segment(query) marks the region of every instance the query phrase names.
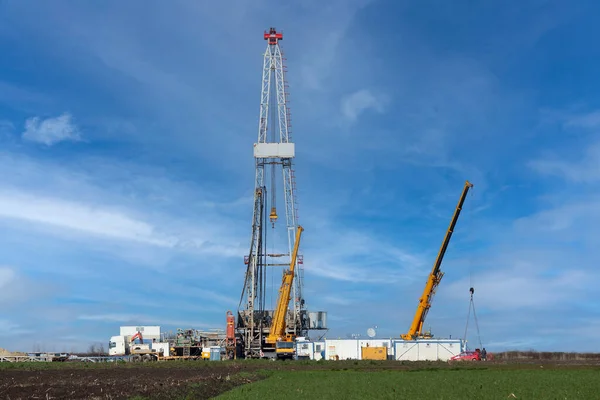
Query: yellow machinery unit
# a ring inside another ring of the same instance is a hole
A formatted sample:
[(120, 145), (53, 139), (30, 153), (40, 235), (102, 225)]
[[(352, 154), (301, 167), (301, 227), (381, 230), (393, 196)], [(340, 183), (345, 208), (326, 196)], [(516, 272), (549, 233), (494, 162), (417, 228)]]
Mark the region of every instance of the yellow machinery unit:
[(367, 346), (361, 348), (361, 360), (387, 360), (387, 347), (371, 347)]

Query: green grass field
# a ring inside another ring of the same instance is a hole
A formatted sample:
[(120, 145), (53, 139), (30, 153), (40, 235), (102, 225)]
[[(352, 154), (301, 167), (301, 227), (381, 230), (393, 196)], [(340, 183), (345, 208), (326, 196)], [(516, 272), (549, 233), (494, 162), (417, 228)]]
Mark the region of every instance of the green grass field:
[(600, 399), (600, 368), (538, 368), (475, 368), (471, 369), (462, 367), (453, 369), (391, 370), (331, 370), (265, 371), (266, 379), (236, 388), (216, 398), (224, 400), (231, 399), (363, 399), (501, 399)]
[(157, 399), (205, 399), (209, 398), (228, 399), (361, 399), (509, 399), (600, 399), (600, 361), (511, 361), (463, 363), (386, 361), (297, 361), (275, 362), (260, 360), (238, 360), (217, 362), (201, 361), (149, 363), (0, 363), (0, 392), (8, 398), (44, 398), (48, 392), (55, 398), (112, 398)]

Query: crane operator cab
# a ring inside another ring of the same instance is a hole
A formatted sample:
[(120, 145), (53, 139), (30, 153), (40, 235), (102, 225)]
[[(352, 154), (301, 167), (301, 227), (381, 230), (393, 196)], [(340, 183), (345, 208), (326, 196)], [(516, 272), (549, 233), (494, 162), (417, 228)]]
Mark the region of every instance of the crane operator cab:
[(293, 357), (295, 353), (295, 342), (293, 341), (281, 340), (276, 342), (276, 352), (277, 358), (293, 358)]

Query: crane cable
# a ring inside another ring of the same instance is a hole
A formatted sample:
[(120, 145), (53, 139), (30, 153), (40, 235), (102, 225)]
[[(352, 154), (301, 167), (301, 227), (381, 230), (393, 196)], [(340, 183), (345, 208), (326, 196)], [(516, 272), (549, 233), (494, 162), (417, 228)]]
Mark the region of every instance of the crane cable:
[(479, 346), (480, 350), (483, 346), (482, 345), (480, 331), (477, 317), (475, 307), (474, 301), (473, 299), (474, 289), (472, 286), (470, 289), (470, 298), (469, 309), (467, 317), (467, 320), (465, 328), (464, 340), (466, 341), (467, 337), (468, 328), (470, 317), (471, 311), (472, 309), (477, 332), (477, 337), (479, 344)]
[[(469, 266), (469, 277), (470, 295), (469, 310), (467, 316), (464, 337), (464, 341), (466, 342), (471, 311), (472, 309), (477, 332), (477, 339), (479, 343), (480, 350), (483, 347), (482, 344), (479, 326), (475, 308), (474, 300), (473, 299), (474, 291), (472, 274), (473, 268), (473, 257), (471, 253), (470, 254), (468, 262)], [(472, 223), (472, 217), (473, 213), (471, 204), (469, 204), (467, 214), (468, 214), (467, 218), (469, 227)], [(471, 191), (470, 195), (473, 196), (473, 192)]]

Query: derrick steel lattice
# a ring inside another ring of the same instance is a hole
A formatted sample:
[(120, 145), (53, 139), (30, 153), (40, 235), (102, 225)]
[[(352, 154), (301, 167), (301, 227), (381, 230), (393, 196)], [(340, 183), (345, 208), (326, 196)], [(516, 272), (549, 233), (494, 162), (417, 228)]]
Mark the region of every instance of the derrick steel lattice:
[[(259, 357), (262, 353), (262, 344), (270, 325), (270, 311), (265, 308), (265, 294), (267, 267), (290, 265), (298, 221), (297, 215), (296, 184), (292, 161), (295, 155), (295, 147), (291, 137), (291, 115), (288, 105), (285, 59), (279, 43), (283, 38), (282, 33), (271, 28), (264, 35), (267, 45), (263, 61), (261, 99), (257, 143), (254, 144), (255, 170), (256, 168), (252, 232), (249, 255), (244, 259), (247, 266), (245, 281), (238, 311), (237, 329), (244, 344), (245, 357)], [(287, 240), (287, 253), (277, 254), (267, 254), (267, 215), (274, 228), (278, 219), (276, 203), (276, 172), (280, 167), (282, 172), (285, 215), (285, 225)], [(293, 304), (287, 328), (288, 332), (297, 335), (306, 335), (308, 328), (302, 295), (303, 279), (303, 258), (299, 256), (296, 261), (294, 283), (292, 290)], [(284, 258), (278, 263), (271, 263), (267, 260), (274, 257)], [(265, 177), (270, 174), (270, 180)]]

